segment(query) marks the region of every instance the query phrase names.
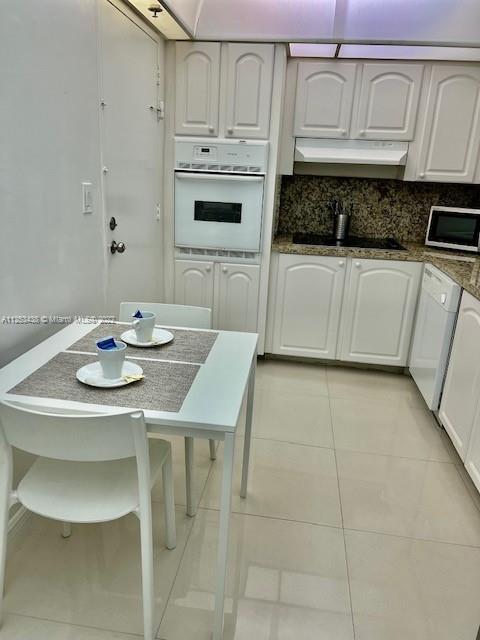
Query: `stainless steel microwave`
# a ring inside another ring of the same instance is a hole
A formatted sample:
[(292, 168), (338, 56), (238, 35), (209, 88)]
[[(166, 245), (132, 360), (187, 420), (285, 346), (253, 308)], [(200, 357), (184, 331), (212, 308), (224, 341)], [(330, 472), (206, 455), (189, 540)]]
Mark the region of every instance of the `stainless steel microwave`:
[(449, 207), (431, 206), (430, 213), (425, 244), (430, 246), (474, 252), (479, 252), (480, 242), (480, 209), (453, 208)]

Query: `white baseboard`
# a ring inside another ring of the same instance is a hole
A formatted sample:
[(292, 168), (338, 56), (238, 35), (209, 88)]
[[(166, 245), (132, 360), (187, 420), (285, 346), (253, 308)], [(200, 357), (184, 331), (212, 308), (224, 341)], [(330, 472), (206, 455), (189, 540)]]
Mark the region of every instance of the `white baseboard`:
[(8, 527), (8, 538), (9, 542), (15, 538), (28, 520), (30, 516), (30, 513), (25, 507), (21, 506), (20, 507), (9, 520)]

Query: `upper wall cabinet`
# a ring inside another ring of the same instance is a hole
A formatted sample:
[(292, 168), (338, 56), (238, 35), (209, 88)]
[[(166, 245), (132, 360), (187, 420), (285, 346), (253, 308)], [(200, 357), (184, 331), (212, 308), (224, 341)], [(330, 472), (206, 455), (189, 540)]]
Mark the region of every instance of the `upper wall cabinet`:
[(415, 179), (431, 181), (452, 182), (473, 182), (479, 153), (480, 135), (480, 67), (476, 65), (434, 65), (428, 92), (424, 125), (418, 143), (418, 159)]
[(269, 135), (269, 126), (273, 72), (274, 46), (266, 44), (250, 44), (236, 43), (226, 45), (226, 137), (267, 139)]
[[(241, 43), (225, 44), (206, 42), (176, 42), (176, 106), (175, 129), (177, 135), (192, 135), (266, 139), (269, 135), (269, 129), (274, 57), (274, 44), (245, 44)], [(222, 60), (222, 75), (219, 73)]]
[(367, 63), (363, 64), (362, 78), (359, 90), (359, 98), (356, 122), (351, 137), (375, 140), (392, 140), (411, 141), (414, 136), (424, 65), (396, 64), (389, 63)]
[(307, 62), (298, 62), (297, 84), (294, 123), (294, 135), (304, 137), (340, 138), (349, 136), (353, 104), (357, 64), (340, 62)]
[(175, 128), (177, 134), (209, 136), (218, 136), (219, 106), (220, 52), (220, 43), (200, 42), (176, 42), (176, 97)]

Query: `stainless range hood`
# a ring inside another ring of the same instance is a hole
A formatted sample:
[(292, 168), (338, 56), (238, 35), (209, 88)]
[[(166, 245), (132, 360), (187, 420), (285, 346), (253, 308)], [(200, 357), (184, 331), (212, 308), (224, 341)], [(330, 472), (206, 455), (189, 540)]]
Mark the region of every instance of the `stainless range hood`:
[(295, 162), (311, 163), (369, 165), (401, 166), (406, 164), (408, 149), (408, 142), (386, 141), (348, 140), (308, 138), (296, 138), (295, 145)]

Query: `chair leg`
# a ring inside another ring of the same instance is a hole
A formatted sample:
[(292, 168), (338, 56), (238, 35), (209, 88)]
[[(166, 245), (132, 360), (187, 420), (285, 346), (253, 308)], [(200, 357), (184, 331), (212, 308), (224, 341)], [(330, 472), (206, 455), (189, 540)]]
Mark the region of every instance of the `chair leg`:
[(210, 460), (214, 461), (215, 459), (216, 461), (216, 441), (212, 439), (209, 439), (210, 456)]
[[(5, 577), (6, 554), (8, 531), (8, 525), (10, 505), (10, 500), (12, 488), (12, 456), (11, 447), (4, 441), (0, 443), (0, 454), (2, 459), (0, 461), (0, 627), (3, 619), (3, 604)], [(3, 432), (0, 426), (0, 432)]]
[(162, 470), (163, 488), (165, 511), (165, 536), (167, 549), (174, 549), (176, 546), (176, 535), (175, 512), (174, 490), (172, 461), (171, 450), (163, 465)]
[(62, 525), (62, 534), (61, 534), (64, 539), (66, 539), (70, 537), (72, 533), (71, 523), (65, 522), (63, 522)]
[(194, 497), (194, 491), (193, 487), (194, 483), (194, 439), (191, 437), (185, 437), (185, 456), (186, 478), (186, 511), (188, 516), (193, 517), (196, 513), (196, 507)]
[(153, 618), (154, 612), (154, 588), (153, 565), (153, 540), (152, 527), (151, 504), (146, 509), (141, 508), (139, 513), (140, 525), (141, 549), (142, 577), (143, 612), (144, 622), (144, 640), (153, 640), (154, 632), (153, 628), (154, 622)]

